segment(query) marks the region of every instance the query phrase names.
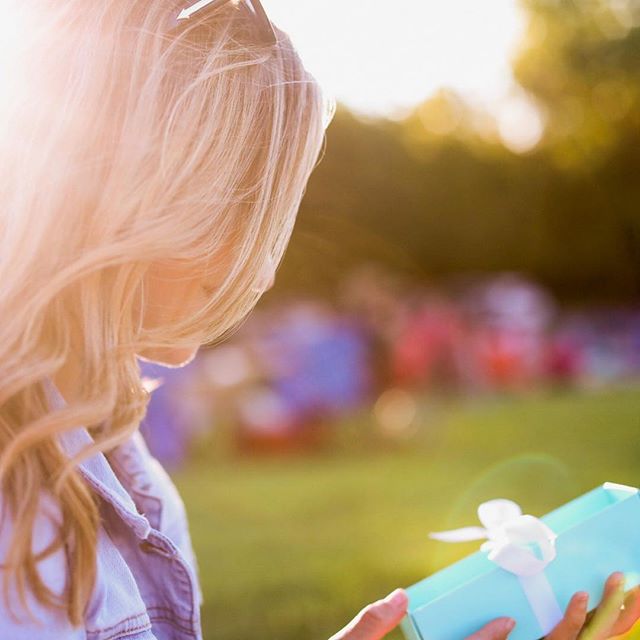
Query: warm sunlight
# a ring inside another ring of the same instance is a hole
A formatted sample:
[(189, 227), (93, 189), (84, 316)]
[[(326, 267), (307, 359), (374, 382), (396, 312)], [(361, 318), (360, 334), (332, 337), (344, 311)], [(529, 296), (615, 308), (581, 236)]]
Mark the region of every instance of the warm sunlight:
[(265, 0), (264, 4), (273, 21), (289, 33), (313, 72), (339, 99), (353, 109), (364, 113), (400, 116), (414, 104), (428, 97), (439, 87), (448, 86), (495, 112), (511, 88), (509, 58), (522, 33), (524, 21), (515, 0), (490, 0), (482, 3), (475, 0), (396, 0), (392, 2), (376, 0), (346, 2), (338, 0)]

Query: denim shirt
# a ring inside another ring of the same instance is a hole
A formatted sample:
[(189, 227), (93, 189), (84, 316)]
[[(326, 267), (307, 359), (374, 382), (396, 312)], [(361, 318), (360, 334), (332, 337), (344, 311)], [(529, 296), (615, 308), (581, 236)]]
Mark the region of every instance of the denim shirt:
[[(97, 579), (81, 627), (72, 627), (63, 611), (42, 607), (30, 593), (27, 601), (36, 620), (30, 621), (18, 607), (19, 621), (13, 620), (2, 597), (0, 600), (0, 637), (15, 640), (118, 640), (201, 640), (200, 609), (202, 598), (183, 504), (175, 487), (162, 467), (150, 454), (139, 432), (135, 436), (106, 455), (98, 453), (79, 465), (80, 474), (97, 496), (101, 515), (97, 546)], [(59, 508), (44, 491), (33, 534), (33, 548), (36, 552), (45, 548), (55, 534), (60, 518)], [(67, 575), (67, 558), (64, 550), (60, 549), (39, 562), (38, 566), (43, 582), (56, 593), (62, 593)], [(70, 457), (94, 441), (87, 429), (81, 426), (60, 436), (63, 447)], [(45, 382), (49, 399), (54, 408), (65, 406), (65, 400), (51, 380)], [(0, 533), (0, 564), (5, 553), (11, 526), (5, 514)]]

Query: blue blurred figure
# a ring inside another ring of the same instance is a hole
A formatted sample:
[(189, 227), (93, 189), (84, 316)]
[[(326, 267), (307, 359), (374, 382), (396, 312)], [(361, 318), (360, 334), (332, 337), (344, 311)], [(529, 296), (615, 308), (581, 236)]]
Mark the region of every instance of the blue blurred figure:
[(301, 417), (321, 415), (332, 416), (360, 405), (370, 389), (369, 370), (367, 364), (368, 350), (361, 332), (356, 324), (346, 319), (309, 315), (305, 317), (294, 317), (292, 323), (287, 325), (288, 332), (287, 339), (294, 340), (295, 366), (273, 381), (273, 385), (288, 406)]
[(151, 395), (145, 418), (141, 422), (140, 429), (152, 454), (168, 469), (175, 469), (182, 465), (187, 455), (190, 426), (190, 417), (188, 409), (185, 405), (181, 391), (194, 371), (193, 363), (179, 368), (166, 367), (139, 359), (142, 376), (148, 379)]

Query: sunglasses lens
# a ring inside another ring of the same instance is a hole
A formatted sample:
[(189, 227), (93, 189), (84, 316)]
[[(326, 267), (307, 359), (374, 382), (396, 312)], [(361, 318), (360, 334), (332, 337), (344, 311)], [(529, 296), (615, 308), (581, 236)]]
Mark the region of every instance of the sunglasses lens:
[[(261, 0), (244, 0), (238, 5), (249, 11), (258, 24), (260, 29), (260, 43), (267, 45), (273, 45), (277, 43), (277, 37), (274, 29), (260, 1)], [(207, 4), (201, 1), (184, 8), (176, 15), (171, 17), (169, 27), (170, 30), (180, 25), (185, 25), (189, 23), (189, 19), (205, 9), (209, 9), (214, 11), (232, 0), (211, 0)]]
[(260, 24), (262, 37), (265, 44), (277, 44), (277, 37), (274, 29), (260, 1), (261, 0), (247, 0), (253, 12), (256, 16)]

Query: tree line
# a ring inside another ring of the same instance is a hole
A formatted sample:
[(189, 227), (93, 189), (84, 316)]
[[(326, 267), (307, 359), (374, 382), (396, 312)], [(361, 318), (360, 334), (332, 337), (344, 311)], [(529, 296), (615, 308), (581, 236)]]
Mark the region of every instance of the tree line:
[(362, 118), (341, 105), (327, 132), (327, 147), (309, 183), (286, 258), (279, 271), (274, 296), (297, 292), (331, 296), (347, 271), (363, 262), (376, 262), (424, 282), (440, 284), (455, 275), (507, 271), (522, 271), (549, 287), (563, 301), (632, 303), (640, 291), (640, 3), (633, 0), (522, 0), (529, 24), (513, 69), (515, 78), (545, 119), (544, 134), (538, 145), (524, 154), (511, 151), (495, 136), (477, 129), (478, 114), (458, 96), (445, 89), (418, 106), (403, 120)]

